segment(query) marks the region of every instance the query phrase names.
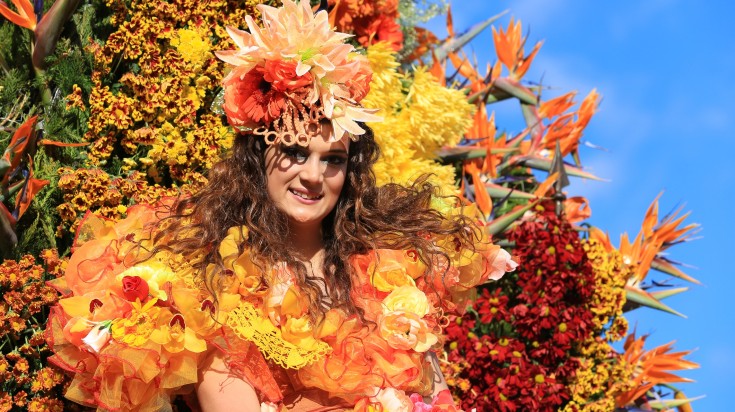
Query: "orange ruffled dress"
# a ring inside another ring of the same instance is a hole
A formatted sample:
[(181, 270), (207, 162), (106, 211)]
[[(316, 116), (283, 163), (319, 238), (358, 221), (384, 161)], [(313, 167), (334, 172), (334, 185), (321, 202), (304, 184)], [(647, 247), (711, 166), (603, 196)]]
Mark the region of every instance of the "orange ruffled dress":
[(188, 261), (162, 253), (140, 262), (140, 246), (151, 247), (146, 225), (158, 221), (156, 210), (146, 206), (130, 207), (127, 219), (114, 223), (89, 214), (81, 224), (65, 276), (53, 283), (65, 296), (51, 311), (46, 335), (54, 354), (49, 360), (75, 376), (65, 397), (80, 404), (116, 411), (170, 411), (173, 396), (192, 392), (200, 367), (213, 351), (223, 351), (232, 372), (253, 384), (260, 396), (265, 410), (283, 410), (294, 404), (339, 405), (348, 410), (413, 411), (409, 393), (428, 394), (432, 382), (425, 353), (442, 344), (442, 327), (448, 314), (462, 310), (473, 296), (475, 285), (499, 278), (515, 265), (506, 252), (484, 239), (471, 250), (456, 249), (454, 239), (435, 239), (436, 244), (446, 252), (450, 260), (438, 260), (430, 272), (413, 251), (379, 250), (351, 258), (356, 274), (352, 298), (364, 312), (365, 322), (338, 309), (329, 310), (319, 324), (314, 325), (307, 314), (308, 303), (288, 270), (278, 265), (265, 274), (267, 288), (263, 287), (259, 270), (252, 264), (248, 249), (241, 253), (238, 247), (247, 239), (246, 227), (232, 227), (218, 250), (231, 274), (216, 300), (207, 292)]

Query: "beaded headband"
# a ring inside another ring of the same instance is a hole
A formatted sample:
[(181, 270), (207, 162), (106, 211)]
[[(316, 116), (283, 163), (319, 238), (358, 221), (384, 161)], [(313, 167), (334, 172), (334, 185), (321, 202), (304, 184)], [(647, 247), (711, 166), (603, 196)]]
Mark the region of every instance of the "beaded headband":
[(298, 3), (291, 0), (283, 0), (283, 6), (279, 8), (262, 5), (257, 6), (262, 15), (263, 27), (259, 27), (251, 16), (246, 16), (247, 31), (226, 27), (238, 49), (215, 52), (217, 57), (234, 67), (223, 81), (224, 93), (223, 108), (230, 124), (239, 130), (263, 136), (268, 144), (278, 143), (308, 145), (311, 138), (321, 134), (321, 122), (324, 118), (331, 122), (335, 140), (340, 139), (346, 131), (354, 141), (366, 131), (356, 122), (377, 121), (383, 120), (374, 114), (378, 110), (362, 108), (359, 103), (368, 92), (372, 73), (367, 59), (355, 51), (353, 46), (344, 42), (351, 35), (330, 29), (326, 10), (322, 10), (314, 14), (307, 0)]

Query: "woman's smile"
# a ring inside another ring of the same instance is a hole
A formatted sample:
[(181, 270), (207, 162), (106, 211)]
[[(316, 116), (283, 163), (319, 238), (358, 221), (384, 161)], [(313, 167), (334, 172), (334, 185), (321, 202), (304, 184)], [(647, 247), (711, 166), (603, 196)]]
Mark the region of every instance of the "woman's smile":
[(323, 194), (315, 193), (304, 190), (296, 189), (290, 189), (288, 190), (298, 198), (310, 204), (315, 202), (323, 198)]

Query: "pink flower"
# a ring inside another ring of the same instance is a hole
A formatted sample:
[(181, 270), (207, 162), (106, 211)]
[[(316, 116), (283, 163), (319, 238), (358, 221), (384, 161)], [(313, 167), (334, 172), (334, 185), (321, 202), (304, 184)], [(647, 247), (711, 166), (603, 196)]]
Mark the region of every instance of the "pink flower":
[(413, 412), (431, 412), (433, 408), (431, 405), (424, 403), (422, 396), (414, 392), (410, 397), (411, 401), (413, 402), (414, 406)]
[(491, 265), (489, 279), (495, 280), (499, 280), (507, 272), (511, 272), (515, 270), (518, 266), (517, 262), (513, 261), (511, 256), (508, 252), (501, 248), (498, 252), (496, 256)]

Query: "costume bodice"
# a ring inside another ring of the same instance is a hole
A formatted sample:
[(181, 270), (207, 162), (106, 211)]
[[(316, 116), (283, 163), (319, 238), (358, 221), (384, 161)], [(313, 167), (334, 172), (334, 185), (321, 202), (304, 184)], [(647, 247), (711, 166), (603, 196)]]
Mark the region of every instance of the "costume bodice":
[(276, 265), (264, 273), (254, 264), (249, 250), (242, 247), (247, 238), (247, 227), (232, 227), (218, 248), (227, 274), (216, 297), (208, 292), (191, 262), (163, 253), (141, 260), (140, 250), (149, 248), (143, 228), (156, 218), (148, 206), (131, 207), (127, 218), (115, 224), (89, 215), (83, 222), (64, 278), (55, 283), (66, 295), (52, 311), (48, 328), (54, 363), (75, 374), (66, 396), (73, 401), (105, 409), (155, 411), (169, 409), (172, 396), (192, 389), (201, 363), (214, 351), (223, 351), (230, 371), (251, 383), (263, 400), (277, 405), (300, 393), (317, 394), (317, 398), (363, 410), (374, 404), (390, 409), (410, 402), (409, 393), (425, 394), (430, 388), (425, 353), (442, 344), (442, 328), (449, 314), (462, 310), (478, 284), (503, 275), (511, 261), (505, 252), (485, 240), (476, 244), (473, 250), (455, 248), (453, 239), (434, 239), (438, 249), (444, 252), (428, 268), (415, 251), (377, 250), (350, 258), (353, 275), (352, 300), (362, 315), (331, 308), (317, 321), (308, 315), (308, 299), (284, 265)]

